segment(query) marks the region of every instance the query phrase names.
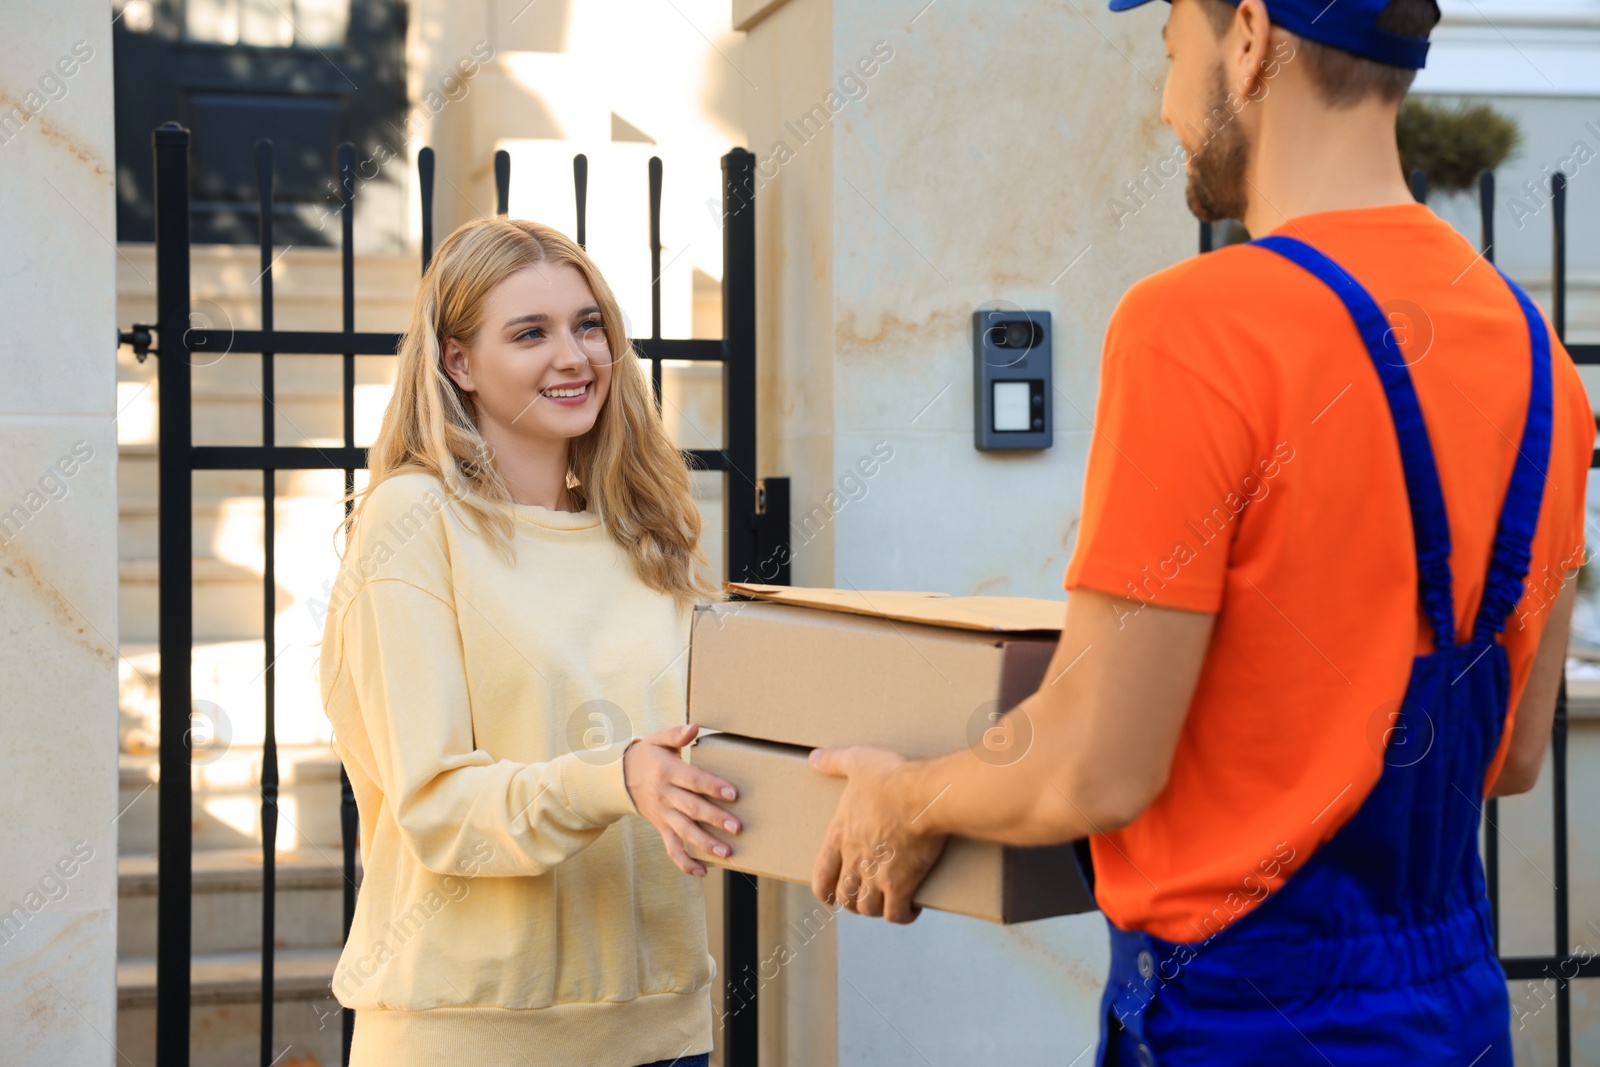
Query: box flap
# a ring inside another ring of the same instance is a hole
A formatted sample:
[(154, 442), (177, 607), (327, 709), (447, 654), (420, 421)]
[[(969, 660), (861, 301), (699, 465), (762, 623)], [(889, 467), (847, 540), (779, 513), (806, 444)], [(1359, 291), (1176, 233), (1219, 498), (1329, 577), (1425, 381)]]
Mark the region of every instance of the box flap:
[(774, 602), (896, 620), (986, 632), (1059, 633), (1064, 620), (1065, 601), (1017, 597), (977, 596), (954, 597), (941, 593), (898, 591), (869, 591), (781, 586), (755, 583), (725, 582), (727, 591)]

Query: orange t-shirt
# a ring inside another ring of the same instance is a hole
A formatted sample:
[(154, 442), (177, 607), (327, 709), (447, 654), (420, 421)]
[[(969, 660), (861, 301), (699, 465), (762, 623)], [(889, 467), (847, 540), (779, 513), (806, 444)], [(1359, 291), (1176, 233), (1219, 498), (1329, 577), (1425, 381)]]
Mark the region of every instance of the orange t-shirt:
[[(1204, 940), (1261, 901), (1354, 814), (1379, 778), (1384, 743), (1416, 657), (1432, 649), (1431, 633), (1419, 608), (1412, 527), (1396, 435), (1379, 378), (1346, 307), (1321, 281), (1269, 249), (1237, 245), (1186, 261), (1137, 283), (1121, 301), (1108, 328), (1077, 543), (1063, 582), (1167, 607), (1217, 614), (1215, 629), (1162, 794), (1127, 828), (1091, 838), (1099, 904), (1116, 925), (1184, 943)], [(1422, 204), (1318, 213), (1291, 220), (1277, 231), (1323, 250), (1368, 289), (1396, 328), (1428, 429), (1449, 519), (1458, 641), (1470, 633), (1527, 410), (1532, 366), (1527, 324), (1511, 291), (1471, 244)], [(1583, 561), (1585, 491), (1597, 426), (1575, 366), (1552, 334), (1554, 426), (1547, 479), (1524, 597), (1505, 626), (1514, 713), (1562, 575)], [(1497, 775), (1510, 735), (1510, 719), (1489, 777)]]

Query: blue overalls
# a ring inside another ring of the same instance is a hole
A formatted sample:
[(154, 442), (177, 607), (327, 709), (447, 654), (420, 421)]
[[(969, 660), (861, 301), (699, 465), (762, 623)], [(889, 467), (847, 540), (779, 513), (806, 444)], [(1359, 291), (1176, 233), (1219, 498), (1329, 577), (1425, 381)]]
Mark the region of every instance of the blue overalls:
[(1448, 520), (1428, 434), (1407, 368), (1384, 315), (1371, 296), (1331, 259), (1303, 242), (1275, 235), (1252, 242), (1290, 259), (1329, 286), (1350, 310), (1383, 385), (1399, 443), (1414, 530), (1420, 603), (1433, 631), (1435, 650), (1415, 659), (1392, 735), (1426, 748), (1400, 755), (1392, 740), (1378, 782), (1354, 815), (1269, 897), (1205, 942), (1186, 945), (1111, 926), (1111, 961), (1096, 1065), (1126, 1067), (1247, 1065), (1512, 1067), (1507, 981), (1494, 953), (1491, 919), (1478, 847), (1482, 795), (1507, 716), (1510, 682), (1508, 655), (1497, 637), (1521, 596), (1541, 504), (1551, 442), (1553, 390), (1549, 333), (1527, 294), (1506, 278), (1524, 313), (1532, 341), (1532, 390), (1518, 456), (1498, 524), (1481, 607), (1468, 641), (1456, 644)]

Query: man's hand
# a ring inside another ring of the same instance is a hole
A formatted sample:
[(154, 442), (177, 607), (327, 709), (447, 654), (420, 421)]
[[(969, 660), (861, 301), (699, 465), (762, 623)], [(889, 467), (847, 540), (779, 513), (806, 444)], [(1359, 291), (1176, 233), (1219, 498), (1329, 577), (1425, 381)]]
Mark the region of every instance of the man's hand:
[(849, 779), (816, 861), (811, 888), (819, 899), (865, 916), (882, 916), (895, 923), (910, 923), (921, 910), (912, 903), (913, 895), (944, 848), (945, 836), (921, 831), (914, 825), (922, 812), (908, 812), (904, 772), (911, 764), (892, 752), (866, 747), (813, 750), (810, 759), (812, 767), (823, 774)]
[(735, 817), (705, 798), (733, 801), (737, 795), (733, 784), (683, 760), (681, 750), (695, 738), (699, 727), (692, 724), (665, 728), (645, 738), (630, 743), (623, 757), (625, 784), (639, 812), (657, 829), (673, 863), (685, 873), (703, 878), (707, 869), (687, 853), (685, 842), (691, 842), (703, 851), (725, 858), (732, 853), (727, 845), (704, 829), (713, 826), (734, 835), (741, 827)]

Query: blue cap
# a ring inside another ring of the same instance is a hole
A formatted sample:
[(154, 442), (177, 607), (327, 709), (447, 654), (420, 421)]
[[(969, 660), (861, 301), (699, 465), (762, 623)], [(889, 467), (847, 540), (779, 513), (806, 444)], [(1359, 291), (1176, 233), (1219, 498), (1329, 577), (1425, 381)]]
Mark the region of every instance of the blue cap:
[[(1392, 33), (1377, 27), (1378, 17), (1388, 5), (1387, 0), (1265, 0), (1273, 24), (1307, 39), (1347, 51), (1378, 62), (1409, 69), (1422, 69), (1430, 43), (1424, 38), (1415, 38)], [(1126, 11), (1150, 1), (1145, 0), (1110, 0), (1111, 11)]]

